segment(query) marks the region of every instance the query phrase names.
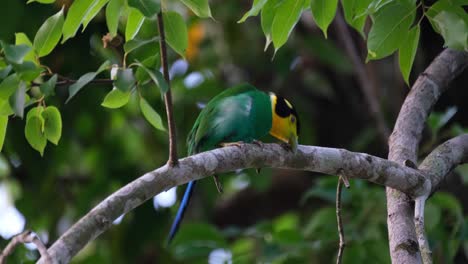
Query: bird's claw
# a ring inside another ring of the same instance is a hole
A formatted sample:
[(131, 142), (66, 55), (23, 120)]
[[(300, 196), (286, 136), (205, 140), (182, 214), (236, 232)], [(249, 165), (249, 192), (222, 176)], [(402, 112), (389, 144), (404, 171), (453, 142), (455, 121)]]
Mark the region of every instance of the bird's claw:
[(264, 143), (258, 140), (255, 140), (255, 138), (252, 142), (252, 144), (254, 144), (258, 146), (259, 147), (263, 147)]
[(235, 146), (240, 148), (244, 142), (240, 141), (236, 142), (228, 142), (220, 143), (220, 146), (224, 147)]
[(218, 175), (213, 175), (213, 180), (214, 178), (215, 185), (217, 189), (218, 193), (223, 193), (223, 187), (220, 181), (219, 180)]
[(281, 147), (287, 151), (291, 151), (292, 152), (293, 150), (290, 144), (285, 142), (281, 142), (280, 145)]

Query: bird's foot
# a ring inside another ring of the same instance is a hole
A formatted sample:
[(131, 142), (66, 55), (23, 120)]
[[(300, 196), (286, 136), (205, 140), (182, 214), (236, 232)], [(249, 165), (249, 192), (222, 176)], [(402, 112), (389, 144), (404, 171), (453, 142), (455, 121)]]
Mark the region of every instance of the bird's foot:
[(226, 142), (220, 143), (220, 146), (224, 147), (235, 146), (240, 148), (244, 142), (242, 141), (238, 141), (236, 142)]
[(253, 144), (259, 147), (263, 147), (264, 145), (265, 144), (261, 141), (254, 139), (253, 141), (252, 139), (252, 144)]
[(257, 174), (260, 174), (262, 168), (257, 168), (255, 169)]
[(223, 187), (220, 181), (219, 180), (218, 175), (213, 175), (213, 180), (214, 178), (215, 185), (218, 191), (218, 193), (223, 193)]
[(291, 151), (292, 152), (293, 150), (290, 144), (285, 142), (281, 142), (280, 145), (281, 147), (287, 151)]

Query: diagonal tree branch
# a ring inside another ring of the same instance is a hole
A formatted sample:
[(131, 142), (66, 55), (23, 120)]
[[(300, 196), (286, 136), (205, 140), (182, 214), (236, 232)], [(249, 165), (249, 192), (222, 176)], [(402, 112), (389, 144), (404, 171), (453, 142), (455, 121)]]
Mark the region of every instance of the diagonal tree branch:
[[(99, 204), (75, 224), (52, 245), (47, 252), (59, 263), (67, 263), (74, 256), (90, 241), (94, 239), (111, 226), (114, 219), (132, 210), (155, 195), (174, 186), (183, 184), (222, 172), (231, 171), (241, 168), (250, 168), (269, 167), (313, 171), (333, 175), (342, 174), (350, 178), (359, 178), (394, 188), (416, 197), (424, 194), (428, 184), (427, 175), (424, 175), (421, 171), (380, 158), (363, 153), (356, 153), (341, 149), (307, 146), (299, 146), (297, 152), (294, 154), (277, 144), (264, 144), (260, 146), (253, 144), (245, 144), (240, 147), (227, 147), (202, 153), (182, 159), (177, 167), (172, 168), (166, 165), (144, 175), (115, 192)], [(44, 263), (41, 259), (38, 263)]]
[[(401, 109), (393, 131), (389, 140), (389, 159), (403, 165), (408, 161), (413, 164), (417, 164), (417, 159), (418, 147), (424, 125), (432, 107), (438, 99), (442, 92), (447, 89), (447, 84), (465, 69), (468, 64), (468, 53), (447, 49), (442, 52), (418, 78), (405, 100)], [(387, 219), (391, 259), (393, 263), (421, 263), (421, 257), (419, 252), (413, 219), (412, 199), (400, 191), (391, 188), (387, 188)]]
[(45, 264), (53, 264), (52, 260), (48, 252), (46, 247), (34, 232), (27, 230), (17, 235), (10, 241), (6, 247), (0, 254), (0, 264), (6, 263), (6, 259), (9, 255), (13, 253), (14, 249), (20, 244), (29, 243), (34, 243), (43, 259)]

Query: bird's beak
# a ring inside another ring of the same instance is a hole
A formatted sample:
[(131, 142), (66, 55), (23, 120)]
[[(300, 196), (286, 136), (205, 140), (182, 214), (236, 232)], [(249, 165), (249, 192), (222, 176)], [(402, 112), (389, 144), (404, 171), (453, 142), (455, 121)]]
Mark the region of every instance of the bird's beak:
[(289, 144), (293, 153), (296, 153), (298, 145), (298, 137), (295, 135), (291, 135), (288, 141)]

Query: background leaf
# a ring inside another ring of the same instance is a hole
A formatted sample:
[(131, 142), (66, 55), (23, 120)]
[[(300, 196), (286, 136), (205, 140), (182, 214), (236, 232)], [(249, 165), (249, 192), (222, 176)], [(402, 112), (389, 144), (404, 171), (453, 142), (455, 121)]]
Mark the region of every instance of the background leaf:
[(168, 91), (169, 87), (161, 72), (157, 69), (151, 70), (141, 63), (136, 64), (147, 73), (156, 85), (160, 88), (162, 93), (166, 93)]
[(39, 57), (47, 56), (55, 47), (58, 43), (62, 33), (62, 29), (64, 24), (63, 7), (59, 12), (47, 19), (38, 30), (34, 39), (34, 46), (35, 50)]
[(186, 25), (184, 20), (181, 15), (176, 12), (168, 11), (170, 12), (164, 12), (163, 15), (164, 25), (165, 29), (166, 39), (169, 45), (178, 53), (183, 57), (185, 57), (185, 53), (188, 45), (188, 34)]
[(267, 2), (269, 0), (254, 0), (252, 6), (250, 10), (244, 14), (244, 15), (241, 19), (236, 22), (238, 23), (243, 23), (249, 17), (253, 16), (257, 16), (260, 11)]
[(140, 97), (140, 110), (142, 111), (143, 115), (150, 124), (155, 128), (159, 130), (165, 131), (165, 129), (162, 123), (162, 120), (160, 116), (148, 103), (143, 97)]
[(312, 0), (311, 3), (311, 10), (315, 21), (319, 27), (323, 32), (325, 36), (326, 39), (327, 37), (327, 30), (332, 21), (335, 16), (337, 8), (338, 2), (338, 0)]
[(40, 85), (40, 89), (44, 96), (47, 97), (56, 93), (54, 91), (55, 89), (57, 78), (57, 74), (54, 74), (50, 79)]
[(123, 0), (110, 0), (106, 8), (106, 21), (109, 32), (112, 37), (116, 37), (118, 28), (119, 20), (121, 15), (124, 2)]
[(136, 81), (132, 69), (118, 69), (116, 77), (116, 79), (114, 82), (115, 87), (123, 92), (126, 92), (131, 90), (131, 89), (134, 85)]
[(110, 66), (110, 62), (106, 60), (99, 68), (96, 72), (90, 72), (85, 74), (78, 79), (76, 83), (75, 83), (69, 87), (69, 96), (66, 101), (67, 104), (73, 96), (74, 97), (85, 85), (86, 85), (94, 79), (100, 73)]
[(5, 137), (8, 123), (8, 116), (0, 116), (0, 151), (2, 151)]
[(0, 84), (0, 99), (7, 100), (15, 91), (18, 88), (20, 81), (17, 75), (16, 74), (12, 74), (3, 80)]
[(43, 131), (44, 124), (44, 120), (41, 115), (43, 108), (41, 107), (37, 107), (31, 109), (28, 113), (26, 122), (25, 131), (25, 136), (30, 145), (41, 154), (42, 157), (47, 143), (47, 139)]
[(2, 44), (4, 54), (6, 59), (10, 62), (12, 63), (19, 64), (23, 63), (24, 58), (32, 48), (27, 45), (23, 44), (19, 45), (11, 45), (6, 43), (2, 41), (0, 41), (1, 46)]
[(81, 24), (85, 21), (89, 21), (91, 16), (97, 10), (94, 9), (96, 5), (100, 4), (102, 0), (79, 0), (73, 2), (68, 11), (63, 27), (63, 36), (62, 43), (66, 42), (69, 39), (75, 36), (77, 31)]
[(10, 104), (14, 112), (18, 117), (23, 118), (25, 103), (26, 84), (24, 81), (20, 81), (18, 87), (15, 92), (10, 98)]
[(31, 50), (24, 56), (23, 60), (26, 61), (30, 61), (36, 63), (34, 64), (38, 64), (35, 58), (34, 50), (32, 48), (33, 46), (32, 42), (30, 40), (26, 34), (22, 32), (18, 32), (20, 33), (15, 33), (15, 44), (18, 45), (22, 45), (22, 44), (26, 45), (31, 48)]

